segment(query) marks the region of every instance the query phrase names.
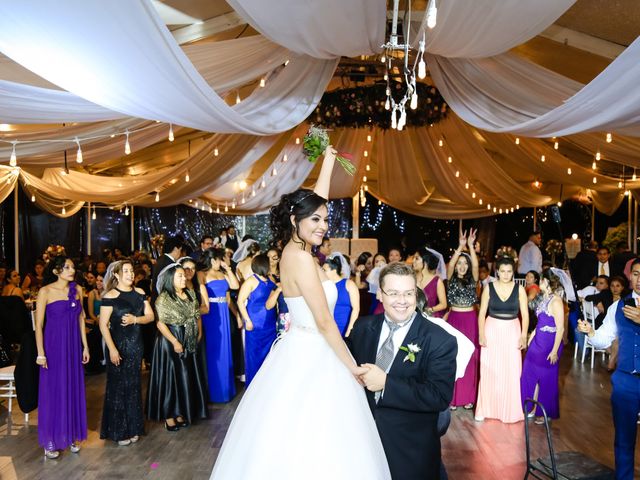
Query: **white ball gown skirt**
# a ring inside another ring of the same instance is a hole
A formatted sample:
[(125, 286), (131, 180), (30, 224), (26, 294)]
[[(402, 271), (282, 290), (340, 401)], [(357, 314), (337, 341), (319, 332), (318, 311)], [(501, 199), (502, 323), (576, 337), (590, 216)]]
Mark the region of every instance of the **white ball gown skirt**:
[[(362, 387), (356, 381), (316, 328), (311, 314), (302, 297), (287, 298), (292, 322), (289, 332), (277, 342), (244, 395), (232, 421), (212, 472), (211, 479), (222, 480), (316, 480), (391, 479), (382, 445)], [(332, 282), (324, 282), (323, 286), (331, 306), (335, 290)]]

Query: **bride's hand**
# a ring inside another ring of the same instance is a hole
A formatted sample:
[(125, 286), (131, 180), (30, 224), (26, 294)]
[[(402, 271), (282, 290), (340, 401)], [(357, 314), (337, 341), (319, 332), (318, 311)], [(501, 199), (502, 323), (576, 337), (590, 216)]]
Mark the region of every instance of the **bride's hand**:
[(355, 376), (354, 377), (359, 384), (364, 387), (365, 385), (362, 379), (361, 378), (362, 375), (366, 374), (369, 370), (369, 368), (354, 365), (351, 369), (351, 373)]
[(337, 151), (332, 145), (328, 145), (324, 152), (324, 159), (325, 161), (330, 160), (335, 160), (335, 159), (337, 155)]

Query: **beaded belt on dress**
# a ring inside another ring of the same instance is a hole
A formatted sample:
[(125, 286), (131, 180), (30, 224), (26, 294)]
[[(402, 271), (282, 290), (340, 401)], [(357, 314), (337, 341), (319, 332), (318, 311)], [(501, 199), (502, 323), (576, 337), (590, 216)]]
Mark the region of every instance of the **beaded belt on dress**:
[(214, 303), (227, 303), (227, 299), (225, 295), (224, 297), (209, 297), (209, 302)]
[(540, 331), (543, 332), (552, 333), (556, 333), (557, 329), (556, 327), (552, 327), (547, 325), (540, 328)]

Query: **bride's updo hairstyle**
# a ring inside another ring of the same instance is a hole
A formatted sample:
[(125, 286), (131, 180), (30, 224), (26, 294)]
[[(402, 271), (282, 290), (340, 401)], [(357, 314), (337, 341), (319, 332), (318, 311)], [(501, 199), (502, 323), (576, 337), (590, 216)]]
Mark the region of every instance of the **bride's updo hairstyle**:
[[(282, 195), (280, 202), (270, 209), (270, 226), (273, 236), (273, 240), (276, 245), (280, 241), (283, 248), (291, 239), (294, 232), (299, 236), (298, 226), (300, 221), (311, 216), (318, 208), (327, 203), (327, 200), (308, 189), (299, 189), (291, 193)], [(289, 216), (294, 215), (294, 223), (293, 225)], [(301, 239), (303, 246), (307, 244)]]

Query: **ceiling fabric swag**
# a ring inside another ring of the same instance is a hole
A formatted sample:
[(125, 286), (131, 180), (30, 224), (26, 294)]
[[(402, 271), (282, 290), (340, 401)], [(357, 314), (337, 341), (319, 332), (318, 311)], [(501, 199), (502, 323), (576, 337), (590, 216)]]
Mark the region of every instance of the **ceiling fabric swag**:
[(425, 32), (426, 50), (432, 54), (451, 58), (455, 57), (472, 58), (493, 56), (504, 52), (531, 39), (547, 28), (575, 3), (574, 0), (444, 0), (437, 2), (437, 25), (432, 29), (427, 28), (427, 10), (421, 22), (413, 22), (412, 30), (418, 32), (413, 39), (413, 48), (417, 47)]
[[(273, 91), (271, 97), (257, 95), (255, 103), (246, 101), (231, 107), (210, 87), (175, 41), (149, 1), (143, 0), (128, 1), (126, 10), (117, 2), (70, 0), (57, 5), (27, 0), (11, 7), (0, 5), (0, 51), (17, 62), (59, 87), (103, 108), (131, 116), (162, 121), (206, 131), (268, 135), (288, 130), (303, 121), (315, 107), (333, 74), (339, 59), (327, 60), (301, 59), (295, 67), (292, 62), (283, 70), (288, 77), (286, 93)], [(291, 84), (291, 77), (299, 79)], [(273, 111), (276, 102), (279, 108)]]
[(634, 41), (630, 46), (590, 83), (584, 86), (511, 54), (505, 54), (490, 58), (474, 60), (452, 59), (431, 55), (426, 55), (434, 82), (449, 105), (461, 118), (475, 127), (498, 133), (511, 133), (534, 137), (552, 137), (592, 131), (615, 131), (628, 135), (640, 136), (640, 63), (640, 38)]
[(264, 0), (227, 0), (230, 6), (255, 29), (274, 42), (298, 53), (321, 59), (334, 59), (343, 56), (351, 57), (378, 53), (384, 40), (386, 20), (386, 0), (325, 0), (320, 2), (292, 0), (270, 0), (266, 9)]

